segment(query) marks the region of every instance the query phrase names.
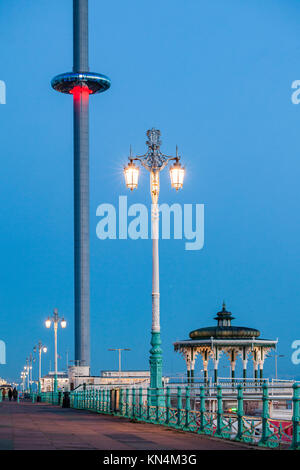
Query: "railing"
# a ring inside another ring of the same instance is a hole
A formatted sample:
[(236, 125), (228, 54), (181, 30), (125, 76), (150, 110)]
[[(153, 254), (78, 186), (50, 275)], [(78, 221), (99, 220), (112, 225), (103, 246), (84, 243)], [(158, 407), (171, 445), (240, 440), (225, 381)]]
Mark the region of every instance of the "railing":
[[(223, 387), (219, 385), (214, 387), (193, 385), (187, 386), (179, 385), (175, 387), (171, 385), (162, 389), (154, 389), (138, 386), (129, 386), (81, 387), (69, 393), (70, 407), (103, 414), (108, 414), (144, 422), (157, 424), (183, 430), (251, 444), (271, 448), (281, 447), (300, 450), (300, 385), (295, 383), (292, 388), (293, 413), (291, 421), (270, 418), (269, 407), (281, 386), (269, 386), (267, 382), (260, 385), (262, 406), (261, 416), (249, 416), (245, 414), (244, 407), (245, 401), (251, 399), (250, 386), (240, 384), (235, 387)], [(56, 393), (41, 393), (42, 401), (55, 404), (62, 404), (62, 393), (59, 399)], [(223, 408), (229, 399), (237, 404), (233, 413)], [(259, 388), (255, 385), (256, 395)]]
[(31, 393), (30, 395), (30, 399), (32, 400), (32, 404), (38, 401), (46, 403), (50, 403), (50, 404), (62, 406), (64, 393), (59, 391), (60, 392), (51, 392), (35, 393)]

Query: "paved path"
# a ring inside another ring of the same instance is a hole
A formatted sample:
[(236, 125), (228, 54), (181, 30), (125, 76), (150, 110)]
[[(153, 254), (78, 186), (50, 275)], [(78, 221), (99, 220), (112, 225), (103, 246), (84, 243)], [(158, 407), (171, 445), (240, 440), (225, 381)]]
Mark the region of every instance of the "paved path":
[(66, 409), (42, 403), (33, 404), (29, 402), (22, 402), (18, 403), (6, 401), (0, 404), (0, 450), (7, 450), (11, 449), (20, 450), (93, 450), (97, 449), (106, 450), (230, 450), (250, 449), (245, 446), (215, 439), (169, 429), (160, 426), (143, 423), (133, 423), (126, 419), (71, 409)]

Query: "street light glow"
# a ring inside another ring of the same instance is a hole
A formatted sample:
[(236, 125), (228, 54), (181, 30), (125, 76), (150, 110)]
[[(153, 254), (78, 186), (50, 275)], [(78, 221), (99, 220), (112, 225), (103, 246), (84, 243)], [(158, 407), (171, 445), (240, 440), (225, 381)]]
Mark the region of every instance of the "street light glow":
[(183, 168), (179, 162), (180, 161), (176, 161), (172, 167), (171, 165), (170, 172), (171, 186), (177, 190), (175, 191), (177, 191), (183, 187), (183, 183), (185, 171), (184, 166)]
[(139, 169), (131, 160), (130, 163), (124, 169), (125, 182), (128, 189), (132, 190), (137, 188), (138, 184), (139, 173)]
[(49, 317), (48, 318), (45, 322), (45, 324), (46, 328), (50, 328), (51, 326), (51, 321)]

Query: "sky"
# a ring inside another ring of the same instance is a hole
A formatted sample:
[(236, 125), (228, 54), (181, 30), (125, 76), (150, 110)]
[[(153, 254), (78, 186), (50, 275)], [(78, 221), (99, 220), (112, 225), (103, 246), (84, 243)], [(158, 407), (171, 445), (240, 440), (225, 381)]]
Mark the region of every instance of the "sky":
[[(110, 1), (90, 0), (90, 70), (110, 76), (113, 85), (106, 93), (90, 97), (90, 184), (91, 272), (91, 334), (92, 374), (117, 367), (117, 354), (107, 349), (119, 347), (131, 348), (122, 356), (125, 369), (148, 369), (151, 322), (151, 240), (98, 240), (96, 208), (103, 203), (118, 205), (119, 196), (128, 195), (128, 204), (139, 203), (150, 204), (148, 173), (142, 170), (138, 189), (131, 193), (125, 188), (123, 172), (131, 143), (134, 153), (144, 154), (147, 129), (155, 127), (161, 130), (162, 152), (173, 156), (177, 143), (186, 171), (183, 190), (176, 192), (171, 188), (167, 169), (161, 175), (160, 203), (205, 204), (205, 244), (200, 251), (186, 251), (184, 240), (160, 240), (161, 323), (164, 372), (174, 375), (185, 371), (183, 358), (173, 351), (173, 341), (188, 338), (190, 330), (215, 324), (213, 318), (224, 300), (235, 318), (233, 325), (258, 328), (263, 338), (278, 339), (278, 373), (283, 378), (300, 377), (300, 366), (292, 363), (292, 341), (299, 340), (300, 276), (300, 157), (299, 143), (300, 107), (291, 102), (292, 82), (300, 78), (300, 3), (295, 0), (218, 0)], [(59, 331), (59, 369), (66, 368), (66, 353), (74, 360), (73, 345), (73, 124), (72, 99), (51, 89), (50, 82), (54, 75), (72, 70), (72, 0), (0, 0), (0, 80), (5, 81), (7, 89), (6, 104), (0, 106), (0, 247), (1, 259), (0, 282), (0, 337), (7, 346), (7, 365), (0, 365), (0, 377), (17, 380), (27, 357), (39, 340), (48, 346), (48, 352), (43, 358), (43, 373), (53, 364), (53, 331), (45, 330), (44, 321), (56, 307), (68, 322), (67, 329)], [(274, 358), (265, 362), (265, 375), (274, 376)], [(228, 376), (228, 361), (222, 360), (220, 375)], [(195, 373), (200, 374), (202, 362), (198, 360)]]

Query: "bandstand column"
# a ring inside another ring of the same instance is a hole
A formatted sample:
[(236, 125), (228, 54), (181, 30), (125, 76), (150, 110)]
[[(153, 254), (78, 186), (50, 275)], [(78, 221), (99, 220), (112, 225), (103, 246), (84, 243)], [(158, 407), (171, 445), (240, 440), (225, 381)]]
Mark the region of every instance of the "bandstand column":
[(260, 361), (259, 363), (260, 375), (260, 379), (263, 379), (263, 365), (264, 365), (263, 361)]
[(204, 381), (207, 385), (208, 381), (208, 361), (203, 361), (203, 365), (204, 377)]
[(246, 379), (247, 377), (247, 361), (248, 363), (247, 359), (243, 359), (243, 379)]
[(191, 362), (190, 375), (190, 379), (191, 383), (194, 383), (194, 372), (195, 364), (195, 360), (194, 358)]
[(187, 382), (190, 383), (190, 361), (188, 361), (187, 364)]
[(219, 360), (214, 360), (214, 383), (217, 384), (218, 380), (218, 368)]
[(231, 375), (232, 383), (234, 383), (235, 377), (235, 370), (236, 360), (232, 361), (231, 362)]
[(247, 372), (248, 354), (248, 348), (244, 347), (242, 353), (243, 370), (243, 374), (244, 384), (246, 384)]
[(258, 378), (258, 363), (257, 361), (253, 361), (254, 371), (254, 377), (256, 381)]

